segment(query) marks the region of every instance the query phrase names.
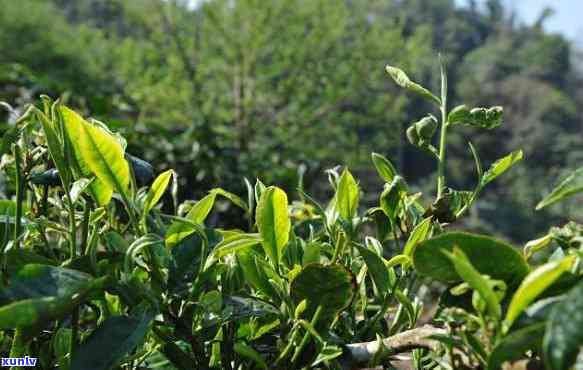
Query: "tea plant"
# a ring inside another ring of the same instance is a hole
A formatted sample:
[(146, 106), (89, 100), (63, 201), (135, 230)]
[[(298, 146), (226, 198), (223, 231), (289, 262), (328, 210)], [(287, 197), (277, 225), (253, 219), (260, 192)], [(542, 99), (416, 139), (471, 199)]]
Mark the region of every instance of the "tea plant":
[[(523, 158), (521, 150), (509, 154), (484, 170), (476, 148), (470, 143), (478, 177), (473, 190), (456, 190), (447, 186), (446, 155), (448, 132), (463, 124), (479, 129), (492, 129), (502, 124), (502, 107), (472, 108), (461, 105), (449, 111), (447, 100), (447, 78), (442, 66), (440, 97), (412, 81), (402, 70), (389, 66), (387, 71), (397, 84), (434, 102), (439, 119), (430, 113), (407, 128), (407, 140), (436, 160), (438, 171), (435, 200), (413, 192), (388, 159), (373, 152), (372, 163), (385, 183), (377, 206), (362, 212), (360, 186), (348, 169), (327, 171), (335, 195), (323, 205), (298, 188), (299, 199), (291, 201), (281, 188), (246, 181), (247, 193), (244, 199), (218, 187), (196, 202), (176, 203), (177, 174), (170, 169), (155, 177), (149, 164), (126, 153), (126, 140), (99, 121), (85, 119), (59, 101), (43, 96), (41, 107), (31, 106), (2, 139), (2, 166), (14, 191), (14, 198), (1, 200), (2, 286), (0, 293), (0, 347), (4, 357), (38, 356), (41, 368), (90, 369), (135, 368), (206, 369), (268, 369), (389, 367), (406, 353), (413, 368), (499, 368), (504, 362), (544, 361), (548, 369), (568, 369), (574, 364), (583, 339), (583, 286), (581, 280), (582, 226), (573, 222), (527, 244), (522, 254), (508, 243), (483, 235), (448, 230), (467, 212), (485, 187)], [(206, 220), (220, 197), (240, 208), (248, 226), (247, 230), (211, 228)], [(538, 205), (542, 208), (582, 190), (583, 175), (579, 169)], [(534, 253), (555, 248), (547, 262), (536, 266), (529, 263)], [(441, 292), (437, 304), (430, 298), (434, 292)]]

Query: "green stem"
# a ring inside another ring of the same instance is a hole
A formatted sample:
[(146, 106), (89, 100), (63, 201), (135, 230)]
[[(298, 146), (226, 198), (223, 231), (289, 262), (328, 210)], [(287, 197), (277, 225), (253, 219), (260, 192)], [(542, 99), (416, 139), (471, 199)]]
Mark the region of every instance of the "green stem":
[(14, 246), (17, 250), (20, 246), (20, 242), (19, 238), (21, 233), (22, 203), (23, 203), (24, 189), (22, 176), (21, 169), (21, 154), (20, 149), (18, 145), (14, 145), (15, 170), (16, 170), (15, 178), (16, 184), (16, 208), (15, 217), (14, 240)]
[(440, 144), (438, 164), (438, 168), (437, 191), (437, 198), (440, 198), (446, 185), (445, 178), (445, 167), (446, 145), (447, 124), (444, 120), (441, 127)]
[(73, 309), (72, 314), (71, 322), (72, 326), (71, 334), (70, 351), (70, 356), (73, 357), (74, 352), (75, 352), (78, 341), (79, 321), (79, 308), (78, 306)]
[(86, 253), (87, 247), (88, 238), (89, 230), (89, 222), (91, 210), (90, 202), (88, 200), (85, 205), (85, 207), (83, 217), (82, 227), (81, 234), (82, 234), (81, 247), (80, 249), (82, 254)]
[[(295, 364), (309, 340), (311, 335), (309, 331), (306, 331), (299, 346), (297, 347), (291, 360), (291, 364), (292, 364), (291, 368), (295, 368)], [(319, 305), (316, 310), (314, 314), (310, 323), (310, 324), (314, 328), (320, 318), (321, 314), (323, 310), (323, 305)]]
[(447, 132), (448, 123), (447, 120), (447, 78), (444, 64), (441, 62), (441, 104), (440, 108), (441, 114), (441, 124), (439, 148), (438, 170), (437, 187), (437, 198), (440, 198), (446, 185), (445, 176), (445, 160), (446, 154)]
[(25, 336), (22, 328), (16, 328), (14, 332), (13, 340), (10, 352), (10, 357), (22, 357), (25, 355), (26, 351), (26, 343)]
[(288, 343), (284, 349), (280, 354), (276, 361), (276, 365), (277, 365), (287, 357), (291, 351), (299, 333), (299, 325), (297, 324), (292, 328), (291, 337)]
[(69, 218), (69, 234), (70, 258), (73, 259), (77, 256), (76, 240), (76, 229), (75, 212), (74, 205), (70, 197), (69, 191), (66, 189), (66, 197), (69, 210), (68, 214)]

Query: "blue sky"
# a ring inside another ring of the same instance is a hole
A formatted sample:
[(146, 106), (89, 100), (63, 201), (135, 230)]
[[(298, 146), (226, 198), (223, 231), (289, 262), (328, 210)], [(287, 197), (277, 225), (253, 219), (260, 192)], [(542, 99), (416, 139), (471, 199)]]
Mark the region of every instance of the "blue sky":
[[(521, 20), (528, 23), (535, 21), (545, 7), (548, 6), (554, 9), (555, 13), (545, 24), (546, 30), (554, 32), (560, 32), (583, 47), (583, 0), (505, 0), (506, 5), (512, 9), (516, 10)], [(466, 3), (466, 0), (455, 0), (460, 4)]]

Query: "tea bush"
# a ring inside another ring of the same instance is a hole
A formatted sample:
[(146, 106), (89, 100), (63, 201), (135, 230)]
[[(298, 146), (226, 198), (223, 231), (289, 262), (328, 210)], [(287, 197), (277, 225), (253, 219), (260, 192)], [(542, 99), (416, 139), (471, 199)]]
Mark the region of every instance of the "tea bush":
[[(583, 226), (573, 222), (551, 229), (543, 236), (526, 244), (522, 252), (502, 240), (453, 229), (487, 185), (523, 159), (519, 149), (484, 168), (476, 148), (469, 142), (477, 173), (476, 186), (468, 191), (447, 187), (446, 165), (448, 133), (461, 125), (490, 130), (502, 124), (502, 107), (447, 107), (447, 77), (442, 66), (440, 96), (412, 81), (402, 70), (388, 65), (387, 72), (398, 85), (434, 103), (439, 118), (429, 113), (406, 129), (409, 142), (437, 161), (438, 171), (435, 199), (428, 208), (421, 205), (427, 195), (412, 192), (403, 178), (387, 158), (373, 152), (372, 163), (385, 183), (378, 196), (378, 206), (364, 211), (359, 206), (362, 191), (349, 169), (327, 171), (334, 196), (323, 205), (298, 188), (299, 198), (292, 200), (279, 187), (246, 181), (247, 193), (243, 198), (217, 187), (198, 201), (177, 204), (177, 173), (170, 169), (154, 177), (151, 166), (126, 152), (126, 140), (99, 121), (84, 118), (61, 102), (42, 96), (40, 107), (30, 106), (2, 138), (2, 168), (11, 182), (14, 198), (1, 200), (2, 286), (0, 293), (0, 346), (3, 357), (37, 356), (42, 368), (84, 369), (137, 368), (198, 369), (290, 369), (313, 368), (347, 369), (381, 366), (388, 369), (399, 360), (416, 369), (501, 368), (504, 363), (525, 363), (550, 369), (568, 369), (575, 365), (583, 339), (583, 286), (581, 270)], [(224, 198), (242, 210), (246, 230), (212, 228), (205, 223), (218, 198)], [(543, 208), (583, 190), (583, 169), (579, 169), (557, 186), (537, 207)], [(531, 264), (533, 254), (548, 256), (543, 263)]]

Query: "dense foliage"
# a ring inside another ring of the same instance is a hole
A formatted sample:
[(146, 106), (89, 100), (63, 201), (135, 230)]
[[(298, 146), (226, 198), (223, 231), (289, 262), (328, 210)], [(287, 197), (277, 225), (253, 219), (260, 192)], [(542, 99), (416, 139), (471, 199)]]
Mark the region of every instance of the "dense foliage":
[[(216, 187), (196, 202), (177, 203), (177, 173), (169, 169), (154, 176), (150, 164), (129, 154), (127, 139), (98, 120), (86, 119), (59, 101), (42, 96), (40, 106), (29, 106), (2, 138), (3, 171), (14, 185), (15, 198), (1, 201), (2, 285), (0, 292), (0, 348), (4, 357), (38, 356), (41, 367), (78, 370), (119, 368), (220, 369), (350, 369), (379, 366), (388, 368), (400, 361), (414, 369), (498, 369), (507, 361), (558, 370), (574, 367), (583, 340), (580, 329), (583, 325), (583, 225), (572, 222), (526, 244), (522, 253), (510, 244), (487, 235), (461, 232), (451, 228), (469, 212), (482, 192), (524, 158), (521, 150), (510, 152), (485, 168), (475, 145), (469, 144), (478, 177), (471, 192), (452, 188), (446, 167), (450, 135), (465, 126), (474, 131), (497, 129), (502, 123), (503, 108), (460, 105), (450, 110), (446, 69), (441, 65), (441, 93), (437, 95), (412, 80), (400, 69), (388, 65), (386, 71), (396, 84), (426, 100), (434, 112), (419, 119), (405, 130), (410, 145), (437, 162), (436, 197), (413, 191), (389, 159), (373, 152), (371, 161), (385, 186), (373, 194), (376, 206), (364, 211), (362, 187), (348, 169), (327, 171), (333, 196), (323, 205), (299, 188), (299, 196), (292, 199), (278, 186), (248, 183), (245, 198)], [(206, 222), (219, 197), (226, 199), (241, 210), (244, 227), (214, 228)], [(556, 186), (536, 207), (542, 209), (583, 191), (583, 173), (581, 168)], [(541, 262), (530, 262), (544, 250), (553, 252)]]
[[(448, 63), (450, 100), (454, 104), (499, 104), (506, 107), (505, 125), (495, 134), (471, 133), (473, 143), (482, 148), (481, 156), (488, 163), (520, 147), (529, 160), (485, 193), (464, 223), (467, 227), (522, 242), (534, 238), (551, 225), (581, 216), (581, 207), (565, 203), (534, 213), (534, 206), (555, 180), (582, 162), (580, 139), (583, 119), (576, 107), (583, 103), (581, 74), (570, 43), (564, 37), (544, 31), (546, 12), (534, 25), (523, 25), (497, 0), (470, 2), (462, 8), (454, 0), (362, 1), (328, 0), (218, 0), (198, 2), (197, 8), (188, 0), (20, 0), (0, 0), (0, 98), (19, 110), (43, 93), (55, 98), (68, 91), (70, 104), (105, 122), (128, 138), (129, 151), (151, 162), (158, 171), (172, 166), (181, 175), (178, 199), (200, 199), (210, 187), (223, 186), (241, 194), (246, 189), (242, 177), (276, 183), (293, 195), (299, 182), (319, 199), (331, 195), (321, 173), (340, 164), (348, 164), (369, 193), (381, 184), (369, 169), (368, 154), (375, 150), (392, 159), (414, 189), (429, 191), (436, 177), (435, 167), (428, 157), (406, 144), (405, 125), (418, 119), (419, 112), (430, 107), (421, 98), (400, 94), (383, 76), (383, 64), (401, 65), (426, 86), (439, 87), (433, 50), (441, 51)], [(472, 155), (467, 149), (468, 129), (452, 132), (448, 165), (451, 183), (466, 190), (472, 187)], [(239, 219), (236, 208), (224, 206), (219, 217), (212, 216), (212, 224), (234, 225)], [(0, 130), (4, 132), (10, 117), (1, 111)], [(5, 194), (14, 193), (9, 181), (0, 190)], [(371, 207), (374, 197), (364, 197), (362, 203)]]

